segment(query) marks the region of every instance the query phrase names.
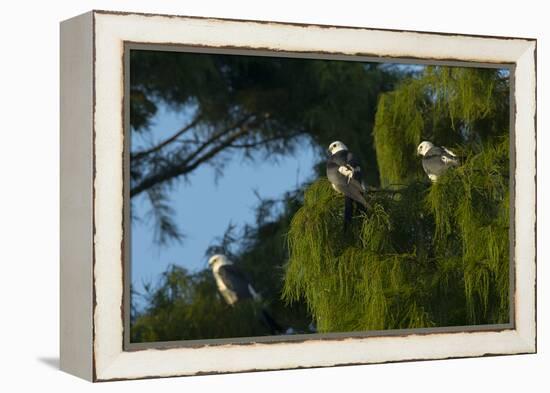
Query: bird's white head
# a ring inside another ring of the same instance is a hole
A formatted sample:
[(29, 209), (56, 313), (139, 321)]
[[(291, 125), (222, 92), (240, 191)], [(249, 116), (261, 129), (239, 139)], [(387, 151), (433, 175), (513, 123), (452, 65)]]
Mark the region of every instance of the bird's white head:
[(348, 150), (347, 146), (343, 143), (339, 141), (335, 141), (331, 143), (328, 148), (328, 151), (330, 155), (333, 155), (343, 150)]
[(424, 141), (420, 143), (417, 148), (417, 154), (423, 156), (433, 147), (434, 147), (433, 143), (432, 143), (428, 141)]
[(209, 259), (208, 263), (209, 267), (213, 269), (217, 267), (217, 266), (226, 265), (232, 264), (232, 262), (228, 259), (226, 255), (220, 254), (215, 254)]

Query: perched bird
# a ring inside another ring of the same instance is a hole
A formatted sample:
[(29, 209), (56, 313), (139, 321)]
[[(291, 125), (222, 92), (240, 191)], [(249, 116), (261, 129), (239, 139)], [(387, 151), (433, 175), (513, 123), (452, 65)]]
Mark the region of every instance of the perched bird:
[(212, 271), (219, 291), (227, 304), (232, 306), (240, 300), (247, 299), (261, 300), (260, 296), (246, 278), (238, 267), (236, 267), (225, 255), (217, 254), (210, 258), (208, 263)]
[(447, 171), (451, 167), (455, 167), (460, 165), (460, 162), (456, 154), (443, 146), (439, 147), (435, 146), (430, 141), (422, 141), (417, 148), (417, 153), (422, 156), (422, 163), (424, 171), (432, 182), (436, 182), (441, 175)]
[[(216, 254), (209, 259), (208, 264), (212, 271), (219, 291), (226, 303), (231, 306), (246, 299), (251, 299), (254, 301), (261, 301), (261, 297), (238, 267), (223, 254)], [(262, 320), (273, 334), (277, 334), (283, 331), (280, 326), (267, 311), (265, 308), (261, 308)]]
[(330, 144), (328, 149), (329, 157), (326, 164), (326, 171), (327, 177), (333, 188), (338, 192), (344, 194), (345, 198), (344, 219), (344, 230), (351, 221), (353, 206), (353, 202), (359, 203), (360, 208), (366, 208), (368, 205), (363, 194), (365, 192), (365, 188), (362, 182), (362, 173), (358, 162), (354, 159), (353, 155), (348, 149), (345, 144), (339, 141), (335, 141)]

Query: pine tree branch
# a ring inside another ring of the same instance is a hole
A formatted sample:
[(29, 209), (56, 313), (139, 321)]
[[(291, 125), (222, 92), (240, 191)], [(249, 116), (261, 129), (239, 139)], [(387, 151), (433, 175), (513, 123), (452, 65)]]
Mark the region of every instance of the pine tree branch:
[(255, 115), (248, 114), (236, 122), (229, 126), (214, 134), (208, 139), (191, 154), (187, 157), (183, 163), (185, 165), (190, 162), (213, 143), (228, 134), (237, 129), (246, 129), (248, 132), (248, 127), (245, 127), (245, 123)]
[[(230, 146), (234, 142), (251, 131), (251, 126), (255, 126), (258, 124), (244, 124), (254, 115), (247, 115), (232, 125), (214, 134), (184, 160), (145, 178), (130, 190), (130, 196), (133, 197), (150, 188), (163, 182), (171, 180), (179, 176), (189, 173), (205, 162), (209, 161), (222, 151)], [(225, 137), (232, 132), (234, 132), (230, 137)]]
[(144, 158), (152, 153), (158, 151), (177, 140), (180, 136), (196, 126), (202, 119), (201, 115), (197, 115), (190, 123), (168, 138), (156, 145), (148, 149), (138, 152), (131, 155), (131, 160), (139, 160)]
[(246, 149), (253, 148), (269, 144), (269, 143), (282, 139), (292, 139), (302, 134), (301, 132), (297, 132), (295, 133), (283, 136), (281, 135), (274, 136), (269, 138), (263, 139), (259, 141), (247, 143), (232, 144), (228, 147), (232, 148), (241, 149)]

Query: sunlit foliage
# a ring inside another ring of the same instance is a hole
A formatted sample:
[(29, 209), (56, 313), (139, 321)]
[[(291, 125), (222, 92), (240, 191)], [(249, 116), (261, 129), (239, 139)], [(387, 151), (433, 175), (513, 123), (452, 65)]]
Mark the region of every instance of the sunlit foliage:
[[(374, 130), (376, 150), (382, 182), (387, 187), (368, 192), (371, 208), (355, 217), (352, 231), (342, 231), (342, 196), (336, 194), (324, 178), (306, 189), (303, 207), (294, 215), (289, 232), (290, 258), (286, 269), (284, 297), (289, 303), (304, 299), (321, 332), (389, 329), (499, 323), (509, 322), (509, 179), (508, 96), (507, 80), (499, 71), (458, 68), (435, 67), (427, 69), (421, 76), (405, 81), (394, 91), (381, 95)], [(427, 180), (416, 153), (416, 146), (422, 139), (451, 147), (461, 155), (461, 167), (447, 172), (435, 185)]]

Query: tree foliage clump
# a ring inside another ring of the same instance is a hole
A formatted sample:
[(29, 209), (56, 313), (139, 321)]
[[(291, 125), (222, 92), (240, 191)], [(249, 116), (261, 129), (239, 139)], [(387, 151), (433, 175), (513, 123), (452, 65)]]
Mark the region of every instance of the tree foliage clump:
[(150, 342), (232, 337), (267, 335), (269, 331), (260, 322), (260, 310), (259, 305), (252, 302), (244, 302), (233, 307), (227, 305), (220, 298), (214, 281), (208, 271), (191, 274), (182, 267), (172, 266), (162, 275), (159, 285), (154, 288), (148, 288), (147, 298), (148, 302), (147, 309), (139, 314), (132, 322), (131, 331), (131, 342)]
[[(356, 215), (349, 231), (342, 230), (343, 197), (335, 193), (326, 179), (320, 179), (305, 191), (304, 204), (293, 217), (288, 234), (289, 254), (283, 296), (287, 302), (304, 300), (321, 332), (371, 330), (500, 323), (509, 322), (509, 151), (508, 124), (508, 98), (507, 81), (499, 71), (437, 67), (427, 69), (422, 75), (403, 82), (399, 88), (380, 97), (374, 132), (376, 151), (382, 182), (387, 187), (366, 192), (371, 208)], [(461, 166), (450, 170), (433, 185), (428, 181), (416, 153), (416, 146), (422, 139), (451, 147), (461, 155)]]
[(424, 174), (414, 154), (419, 143), (423, 140), (435, 141), (439, 145), (468, 148), (474, 144), (487, 143), (508, 133), (509, 125), (509, 86), (508, 77), (499, 70), (458, 67), (427, 67), (420, 77), (406, 79), (396, 90), (381, 95), (378, 104), (373, 135), (380, 177), (383, 184), (401, 183), (422, 178)]
[(488, 323), (507, 322), (509, 315), (509, 229), (510, 223), (509, 194), (509, 139), (505, 137), (500, 144), (486, 147), (481, 151), (468, 157), (465, 165), (450, 173), (432, 186), (426, 198), (427, 207), (433, 216), (435, 221), (434, 238), (438, 253), (461, 255), (468, 319), (472, 323)]
[(418, 283), (414, 279), (414, 272), (423, 261), (415, 261), (415, 255), (406, 251), (406, 245), (391, 240), (390, 235), (403, 231), (402, 225), (395, 225), (392, 214), (398, 216), (399, 210), (405, 208), (403, 199), (382, 198), (371, 198), (372, 208), (367, 215), (360, 215), (345, 234), (342, 229), (342, 215), (343, 197), (334, 192), (327, 180), (322, 178), (306, 190), (303, 206), (293, 218), (288, 235), (290, 255), (285, 277), (284, 298), (291, 303), (303, 298), (315, 320), (318, 330), (322, 332), (341, 331), (373, 330), (402, 327), (409, 328), (430, 324), (426, 311), (422, 306), (419, 284), (423, 277), (418, 275)]
[[(509, 194), (507, 182), (501, 174), (506, 173), (507, 148), (499, 147), (470, 156), (461, 168), (449, 173), (433, 186), (420, 182), (413, 183), (401, 190), (369, 196), (371, 208), (355, 217), (353, 225), (346, 233), (342, 228), (343, 197), (335, 193), (326, 179), (319, 180), (307, 190), (304, 205), (293, 218), (288, 236), (290, 255), (285, 277), (284, 298), (289, 302), (305, 300), (320, 332), (375, 330), (498, 323), (507, 323), (509, 316)], [(492, 172), (494, 164), (489, 157), (503, 164), (502, 172)]]

